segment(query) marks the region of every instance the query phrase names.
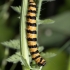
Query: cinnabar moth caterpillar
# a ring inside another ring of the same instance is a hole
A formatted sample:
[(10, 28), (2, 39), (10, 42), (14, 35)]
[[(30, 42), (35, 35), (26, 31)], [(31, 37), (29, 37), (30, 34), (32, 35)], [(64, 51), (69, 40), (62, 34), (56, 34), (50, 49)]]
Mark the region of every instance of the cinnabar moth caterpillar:
[(36, 4), (33, 0), (29, 0), (29, 3), (27, 17), (27, 23), (26, 21), (27, 25), (27, 40), (29, 49), (33, 60), (35, 60), (35, 61), (39, 66), (43, 66), (47, 63), (46, 62), (40, 55), (37, 47), (37, 37), (36, 24)]

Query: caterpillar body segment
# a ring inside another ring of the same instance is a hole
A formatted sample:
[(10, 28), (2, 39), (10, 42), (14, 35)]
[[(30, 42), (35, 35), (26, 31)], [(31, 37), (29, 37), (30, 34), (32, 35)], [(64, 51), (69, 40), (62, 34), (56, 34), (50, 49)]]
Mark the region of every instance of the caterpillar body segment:
[(35, 61), (39, 66), (43, 66), (47, 63), (46, 62), (40, 55), (37, 47), (37, 37), (36, 24), (36, 4), (33, 0), (29, 0), (29, 3), (27, 17), (27, 23), (26, 21), (27, 25), (27, 40), (29, 49), (33, 60), (35, 60)]

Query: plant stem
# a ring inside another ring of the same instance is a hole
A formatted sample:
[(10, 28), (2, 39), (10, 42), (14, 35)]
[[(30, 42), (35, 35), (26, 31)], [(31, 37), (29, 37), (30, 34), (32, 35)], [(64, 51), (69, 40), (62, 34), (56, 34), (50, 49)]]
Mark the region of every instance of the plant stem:
[(68, 41), (61, 47), (57, 53), (58, 54), (59, 54), (69, 46), (70, 42), (70, 40)]
[[(39, 21), (40, 12), (41, 8), (42, 0), (39, 0), (38, 7), (37, 15), (36, 20), (37, 21)], [(37, 38), (38, 36), (38, 23), (37, 25)]]
[(42, 2), (42, 0), (39, 0), (38, 7), (37, 16), (37, 20), (39, 20), (40, 13)]
[(7, 48), (5, 48), (5, 56), (2, 62), (1, 67), (2, 70), (6, 70), (5, 69), (7, 62), (5, 59), (7, 59), (7, 57), (9, 54), (9, 49)]
[(17, 62), (15, 65), (14, 63), (10, 69), (11, 70), (15, 70), (15, 69), (17, 65)]
[[(26, 59), (26, 60), (29, 66), (29, 58), (28, 54), (29, 56), (28, 51), (27, 43), (26, 36), (26, 20), (27, 8), (28, 0), (22, 0), (22, 4), (21, 15), (21, 27), (20, 25), (21, 29), (21, 45), (20, 43), (21, 47), (21, 54), (24, 59)], [(25, 68), (27, 67), (22, 66), (22, 69), (25, 70), (31, 70), (27, 68)]]

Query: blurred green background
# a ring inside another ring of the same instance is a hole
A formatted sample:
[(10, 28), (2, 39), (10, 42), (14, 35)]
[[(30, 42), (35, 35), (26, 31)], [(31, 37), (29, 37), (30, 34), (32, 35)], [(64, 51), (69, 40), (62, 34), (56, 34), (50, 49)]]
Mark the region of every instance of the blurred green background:
[[(47, 58), (45, 55), (45, 58), (47, 62), (46, 66), (42, 68), (44, 69), (42, 70), (70, 70), (70, 0), (54, 0), (56, 1), (46, 2), (48, 1), (43, 1), (40, 15), (40, 19), (43, 20), (49, 18), (55, 21), (53, 24), (45, 24), (47, 23), (39, 25), (38, 41), (39, 45), (44, 46), (45, 50), (44, 48), (44, 53), (49, 52), (57, 54), (56, 56)], [(18, 18), (19, 16), (18, 12), (17, 14), (13, 9), (12, 10), (10, 6), (12, 5), (13, 6), (17, 6), (21, 5), (21, 1), (19, 0), (20, 1), (14, 0), (12, 3), (12, 0), (0, 0), (0, 42), (12, 40), (12, 39), (19, 38), (19, 22), (20, 22)], [(5, 69), (4, 68), (5, 63), (3, 62), (6, 57), (5, 50), (6, 52), (6, 47), (5, 47), (0, 44), (0, 69), (3, 70), (10, 70), (12, 63), (7, 63)], [(9, 48), (10, 53), (7, 55), (12, 55), (15, 51), (16, 50), (10, 49)], [(21, 66), (19, 62), (17, 66), (15, 69), (15, 70), (19, 69), (21, 70)]]

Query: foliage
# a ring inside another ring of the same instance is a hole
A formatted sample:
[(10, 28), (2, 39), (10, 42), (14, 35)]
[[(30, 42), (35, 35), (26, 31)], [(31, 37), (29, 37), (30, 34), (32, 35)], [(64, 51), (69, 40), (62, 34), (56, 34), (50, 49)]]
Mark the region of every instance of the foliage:
[[(9, 48), (16, 49), (17, 51), (17, 52), (8, 58), (7, 57), (6, 61), (16, 63), (20, 61), (22, 65), (23, 64), (25, 64), (21, 61), (24, 61), (20, 58), (22, 58), (20, 54), (20, 41), (18, 40), (11, 40), (9, 41), (3, 42), (2, 45), (7, 46)], [(41, 54), (44, 58), (46, 54), (46, 59), (47, 58), (50, 58), (56, 56), (56, 54), (54, 53), (50, 53), (48, 51), (45, 55), (44, 53)], [(43, 49), (43, 46), (41, 46), (38, 48), (39, 52), (43, 51), (44, 47)], [(30, 55), (30, 54), (29, 53), (29, 55)]]
[[(69, 19), (70, 17), (70, 12), (65, 12), (65, 13), (51, 17), (51, 19), (47, 19), (43, 20), (37, 19), (37, 24), (39, 24), (38, 40), (39, 44), (44, 46), (40, 46), (39, 45), (39, 50), (41, 54), (41, 56), (45, 58), (47, 62), (46, 66), (42, 68), (44, 69), (42, 70), (53, 70), (51, 69), (57, 70), (70, 70), (70, 65), (69, 67), (70, 61), (70, 57), (69, 60), (67, 57), (69, 56), (66, 56), (70, 54), (70, 45), (69, 47), (70, 41), (69, 42), (68, 38), (70, 35), (70, 30), (69, 32), (70, 28), (70, 23), (69, 25), (70, 21)], [(14, 27), (8, 27), (7, 24), (9, 20), (8, 20), (10, 15), (9, 15), (8, 11), (9, 7), (11, 4), (10, 2), (5, 4), (1, 6), (0, 7), (0, 41), (2, 45), (1, 44), (0, 47), (1, 50), (0, 51), (2, 53), (0, 57), (0, 61), (2, 61), (2, 59), (8, 61), (9, 62), (16, 63), (21, 62), (21, 65), (24, 65), (25, 67), (30, 69), (30, 68), (34, 70), (39, 70), (39, 69), (41, 70), (41, 68), (40, 68), (34, 63), (35, 66), (30, 67), (25, 59), (26, 58), (23, 58), (20, 54), (20, 40), (18, 39), (16, 39), (8, 41), (7, 40), (11, 39), (15, 34), (15, 32), (13, 28)], [(7, 57), (9, 54), (9, 51), (8, 54), (6, 55), (5, 55), (3, 46), (1, 45), (7, 46), (6, 47), (7, 51), (8, 51), (10, 50), (7, 48), (15, 49), (16, 49), (16, 50), (15, 54), (14, 54), (8, 58)], [(63, 12), (64, 11), (69, 10), (70, 2), (67, 0), (66, 1), (66, 5), (65, 5), (59, 9), (59, 12)], [(11, 6), (11, 8), (17, 12), (18, 14), (22, 14), (20, 13), (21, 11), (21, 6)], [(56, 47), (59, 48), (61, 49), (54, 50), (56, 51), (54, 53), (52, 48), (51, 51), (49, 53), (48, 49), (46, 53), (46, 47), (47, 47), (51, 48), (51, 47), (56, 48)], [(6, 64), (3, 63), (6, 61), (4, 61), (0, 67), (1, 70), (5, 70), (6, 69), (2, 69), (5, 68)], [(12, 20), (11, 18), (11, 22), (15, 22), (13, 24), (15, 23), (15, 27), (17, 25), (16, 22), (13, 21), (16, 20), (18, 22), (17, 20), (13, 18)], [(68, 68), (66, 69), (67, 66), (65, 65), (67, 65), (66, 60), (68, 59), (69, 63), (68, 61), (69, 65), (68, 63)], [(30, 56), (30, 55), (29, 53), (30, 63), (32, 60)], [(44, 51), (43, 53), (44, 47), (45, 46), (45, 53)], [(64, 53), (67, 52), (69, 54)], [(52, 18), (54, 20), (51, 20)], [(65, 43), (64, 45), (62, 44)], [(62, 48), (60, 48), (61, 46)], [(65, 52), (63, 52), (64, 50)], [(55, 24), (52, 24), (53, 23)], [(3, 42), (4, 41), (6, 42)]]

